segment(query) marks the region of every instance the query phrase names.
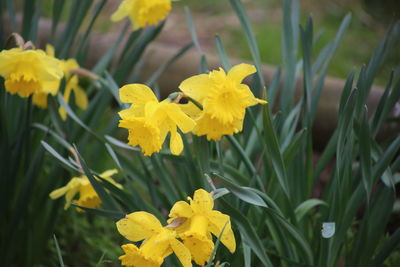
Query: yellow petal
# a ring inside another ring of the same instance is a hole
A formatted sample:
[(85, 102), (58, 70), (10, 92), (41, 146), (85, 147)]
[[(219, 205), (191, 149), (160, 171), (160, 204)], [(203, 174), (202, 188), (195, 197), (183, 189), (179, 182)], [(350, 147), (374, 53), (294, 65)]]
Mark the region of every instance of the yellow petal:
[(203, 111), (198, 107), (191, 102), (186, 103), (188, 104), (179, 104), (179, 106), (184, 113), (195, 120), (199, 118), (202, 115)]
[(46, 82), (42, 83), (42, 91), (45, 93), (53, 95), (53, 96), (57, 94), (59, 90), (60, 84), (60, 80), (53, 80), (55, 81)]
[(208, 192), (203, 189), (199, 189), (195, 191), (193, 199), (190, 199), (190, 204), (192, 208), (195, 213), (204, 213), (212, 210), (214, 205), (214, 202), (212, 197)]
[(180, 129), (183, 133), (191, 132), (196, 125), (195, 121), (183, 112), (177, 104), (169, 104), (168, 107), (167, 111), (169, 116), (175, 123)]
[(79, 86), (79, 82), (77, 76), (73, 76), (70, 81), (71, 85), (73, 85), (73, 89), (75, 97), (75, 101), (78, 107), (82, 109), (86, 109), (88, 105), (88, 99), (86, 94), (84, 90)]
[(100, 175), (102, 178), (109, 177), (119, 172), (118, 171), (117, 169), (111, 169), (109, 170), (108, 170), (100, 174)]
[(59, 114), (63, 121), (64, 119), (64, 122), (67, 118), (67, 114), (66, 110), (62, 107), (60, 107), (58, 111), (59, 111)]
[(126, 103), (130, 103), (141, 104), (143, 105), (151, 101), (158, 101), (152, 90), (147, 86), (142, 84), (130, 84), (124, 86), (120, 88), (120, 98), (122, 102)]
[(70, 189), (66, 186), (59, 188), (51, 192), (49, 196), (50, 196), (51, 199), (55, 199), (59, 198), (65, 194), (66, 194), (66, 192)]
[(184, 245), (190, 250), (192, 258), (198, 265), (203, 266), (206, 264), (210, 257), (214, 248), (214, 244), (212, 240), (206, 239), (199, 239), (192, 237), (190, 237), (183, 240)]
[(171, 153), (175, 155), (179, 155), (182, 152), (183, 148), (183, 142), (180, 134), (176, 132), (176, 128), (175, 126), (175, 130), (171, 131), (170, 143), (170, 147)]
[(175, 203), (171, 209), (169, 215), (169, 217), (174, 218), (188, 218), (192, 217), (193, 213), (192, 209), (188, 203), (184, 201), (179, 201)]
[(41, 108), (47, 108), (48, 104), (47, 103), (47, 97), (48, 95), (44, 93), (34, 93), (33, 96), (32, 100), (35, 105)]
[(250, 105), (262, 104), (266, 104), (268, 102), (266, 101), (261, 99), (255, 98), (253, 94), (248, 86), (244, 84), (240, 84), (240, 89), (244, 91), (247, 96)]
[(127, 239), (136, 242), (145, 239), (149, 238), (154, 235), (162, 231), (162, 226), (158, 219), (153, 215), (144, 211), (140, 211), (129, 214), (124, 218), (120, 220), (116, 223), (118, 231)]
[(117, 10), (112, 14), (111, 19), (114, 22), (122, 20), (124, 17), (128, 16), (132, 8), (132, 7), (134, 0), (124, 0), (119, 6)]
[(217, 237), (219, 236), (223, 228), (225, 230), (224, 231), (221, 237), (221, 241), (229, 250), (232, 254), (234, 252), (236, 248), (236, 244), (234, 234), (231, 227), (230, 217), (227, 215), (221, 213), (221, 212), (213, 210), (207, 216), (210, 222), (209, 227), (210, 231)]
[(207, 96), (210, 92), (210, 91), (214, 86), (214, 82), (210, 79), (208, 74), (199, 74), (201, 75), (196, 75), (189, 78), (183, 81), (179, 86), (180, 90), (197, 101), (201, 103)]
[(174, 239), (170, 241), (170, 244), (173, 251), (178, 258), (181, 263), (182, 263), (183, 267), (190, 267), (192, 266), (191, 259), (191, 254), (188, 248), (183, 244), (179, 241), (175, 239)]
[(54, 47), (50, 44), (46, 44), (46, 46), (45, 50), (47, 54), (48, 55), (52, 57), (56, 56), (55, 55), (55, 51)]
[(233, 81), (235, 83), (241, 83), (245, 77), (246, 77), (256, 72), (257, 71), (256, 68), (252, 65), (243, 63), (233, 66), (229, 71), (227, 76), (229, 80)]

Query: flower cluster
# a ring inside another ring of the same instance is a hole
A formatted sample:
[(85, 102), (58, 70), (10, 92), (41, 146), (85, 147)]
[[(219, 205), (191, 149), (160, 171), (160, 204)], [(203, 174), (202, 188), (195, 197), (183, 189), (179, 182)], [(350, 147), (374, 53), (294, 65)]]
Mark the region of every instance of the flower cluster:
[(136, 29), (151, 25), (156, 25), (160, 21), (166, 18), (171, 10), (171, 0), (124, 0), (120, 5), (115, 13), (113, 13), (111, 17), (112, 21), (119, 21), (128, 16), (133, 26), (133, 29)]
[[(79, 177), (73, 177), (68, 183), (68, 184), (50, 193), (50, 198), (55, 199), (59, 198), (65, 194), (66, 203), (64, 207), (67, 210), (70, 206), (71, 202), (75, 195), (79, 193), (79, 199), (72, 202), (80, 206), (90, 208), (97, 208), (102, 203), (100, 198), (91, 184), (87, 176), (83, 175)], [(100, 174), (100, 178), (101, 177), (114, 185), (119, 188), (122, 188), (122, 186), (110, 177), (118, 172), (115, 168), (104, 172)], [(77, 208), (78, 211), (82, 211), (83, 209)]]
[(5, 81), (5, 87), (8, 92), (12, 94), (17, 94), (21, 97), (26, 98), (34, 94), (50, 94), (55, 95), (59, 89), (52, 86), (52, 82), (55, 82), (59, 80), (63, 77), (63, 73), (60, 64), (58, 60), (48, 55), (42, 50), (24, 50), (21, 48), (14, 48), (9, 50), (4, 50), (0, 52), (0, 75), (4, 77)]
[[(256, 68), (248, 64), (240, 64), (235, 66), (226, 74), (223, 69), (211, 71), (210, 73), (197, 75), (184, 80), (179, 87), (182, 92), (179, 96), (188, 98), (190, 102), (186, 104), (173, 103), (169, 98), (161, 102), (158, 101), (151, 89), (144, 85), (134, 84), (123, 86), (120, 90), (121, 101), (132, 104), (130, 108), (119, 112), (121, 119), (119, 126), (129, 130), (128, 144), (133, 146), (140, 145), (145, 155), (149, 155), (160, 150), (167, 134), (171, 132), (170, 143), (171, 152), (176, 155), (180, 154), (183, 148), (182, 139), (176, 131), (177, 126), (184, 134), (190, 131), (199, 136), (206, 135), (207, 139), (219, 140), (224, 135), (232, 135), (242, 130), (246, 108), (253, 105), (266, 103), (266, 101), (255, 98), (248, 86), (242, 83), (245, 77), (256, 72)], [(179, 103), (179, 97), (173, 101)]]
[[(48, 94), (53, 96), (57, 94), (59, 90), (62, 78), (65, 78), (66, 82), (64, 93), (64, 99), (68, 104), (72, 91), (74, 93), (77, 106), (86, 110), (88, 103), (87, 97), (84, 91), (79, 85), (79, 77), (70, 71), (81, 68), (75, 59), (61, 60), (55, 58), (54, 48), (50, 45), (47, 45), (46, 50), (34, 49), (25, 50), (20, 47), (7, 50), (0, 51), (0, 75), (4, 77), (5, 81), (5, 87), (8, 92), (12, 94), (17, 94), (21, 97), (26, 98), (33, 95), (32, 100), (35, 105), (41, 108), (47, 108), (47, 104)], [(59, 113), (63, 120), (67, 118), (65, 109), (60, 106)]]
[(193, 199), (188, 196), (189, 202), (181, 201), (177, 202), (172, 208), (169, 215), (168, 225), (163, 227), (157, 218), (151, 214), (142, 211), (131, 213), (116, 223), (118, 231), (126, 238), (133, 242), (138, 242), (144, 240), (140, 247), (130, 243), (121, 246), (125, 253), (120, 258), (123, 266), (144, 267), (157, 267), (161, 265), (166, 257), (174, 252), (184, 267), (192, 266), (192, 260), (198, 265), (203, 266), (207, 263), (214, 249), (214, 245), (211, 233), (217, 237), (221, 235), (221, 241), (228, 249), (232, 254), (236, 248), (235, 238), (231, 228), (230, 217), (218, 211), (213, 210), (214, 202), (211, 194), (202, 189), (195, 191)]
[(184, 133), (191, 131), (195, 126), (195, 122), (187, 115), (182, 111), (178, 104), (174, 103), (169, 99), (159, 102), (150, 88), (141, 84), (133, 84), (125, 86), (120, 89), (120, 97), (122, 102), (128, 103), (132, 103), (130, 108), (119, 113), (122, 119), (118, 126), (129, 129), (129, 144), (133, 146), (140, 145), (145, 155), (149, 155), (160, 150), (163, 143), (168, 133), (170, 133), (170, 149), (173, 154), (180, 154), (183, 148), (183, 144), (181, 136), (177, 131), (177, 127)]

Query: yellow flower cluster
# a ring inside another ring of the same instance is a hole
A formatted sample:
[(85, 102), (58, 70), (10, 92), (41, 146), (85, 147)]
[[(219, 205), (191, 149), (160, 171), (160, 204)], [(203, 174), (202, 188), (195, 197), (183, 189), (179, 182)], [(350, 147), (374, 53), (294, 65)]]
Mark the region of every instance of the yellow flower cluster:
[(143, 241), (140, 247), (130, 243), (121, 246), (125, 253), (119, 258), (124, 266), (143, 267), (159, 267), (163, 263), (164, 259), (173, 253), (175, 254), (184, 267), (188, 267), (192, 266), (192, 260), (198, 265), (203, 266), (207, 263), (214, 249), (214, 245), (211, 233), (217, 237), (221, 235), (221, 241), (228, 249), (232, 254), (236, 248), (235, 238), (231, 226), (230, 217), (218, 211), (213, 210), (214, 202), (211, 194), (202, 189), (195, 191), (193, 199), (189, 197), (189, 203), (182, 201), (177, 202), (172, 208), (169, 215), (168, 225), (163, 227), (157, 218), (151, 214), (141, 211), (132, 213), (127, 215), (116, 223), (118, 231), (126, 238), (131, 241), (136, 242)]
[(135, 146), (140, 145), (145, 155), (149, 155), (160, 150), (163, 143), (168, 133), (171, 133), (170, 144), (170, 149), (173, 154), (180, 154), (183, 148), (183, 143), (180, 135), (177, 131), (177, 127), (184, 133), (191, 131), (195, 126), (195, 122), (187, 115), (182, 111), (178, 104), (174, 103), (169, 99), (159, 102), (150, 88), (141, 84), (133, 84), (124, 86), (120, 90), (120, 97), (122, 102), (128, 103), (132, 103), (130, 108), (119, 113), (122, 119), (118, 126), (129, 129), (129, 145)]
[(115, 13), (113, 13), (111, 17), (112, 21), (119, 21), (128, 16), (133, 25), (133, 29), (137, 29), (143, 27), (152, 25), (156, 25), (161, 20), (165, 19), (171, 10), (171, 0), (124, 0), (120, 5)]
[(183, 148), (181, 136), (177, 133), (177, 126), (184, 134), (191, 131), (198, 136), (206, 135), (207, 139), (219, 140), (224, 135), (232, 135), (242, 130), (246, 108), (253, 105), (266, 103), (266, 101), (255, 98), (248, 86), (242, 83), (243, 79), (257, 70), (254, 66), (247, 64), (240, 64), (235, 66), (226, 74), (223, 69), (211, 71), (210, 73), (197, 75), (184, 80), (179, 87), (183, 93), (180, 97), (187, 97), (191, 102), (184, 104), (173, 103), (168, 97), (165, 101), (159, 102), (150, 88), (141, 84), (134, 84), (123, 86), (120, 90), (120, 97), (122, 102), (131, 103), (131, 107), (119, 113), (121, 118), (119, 126), (129, 129), (128, 144), (134, 146), (139, 145), (146, 156), (161, 150), (162, 144), (170, 131), (170, 147), (172, 154), (179, 155)]
[(24, 50), (21, 48), (14, 48), (9, 50), (4, 50), (0, 52), (0, 75), (4, 77), (5, 81), (5, 87), (8, 92), (12, 94), (17, 94), (22, 97), (26, 98), (33, 94), (50, 94), (55, 95), (59, 89), (53, 87), (51, 83), (61, 79), (63, 74), (58, 60), (48, 55), (43, 50)]
[[(75, 195), (79, 193), (79, 199), (73, 202), (83, 207), (92, 208), (97, 208), (102, 203), (100, 198), (91, 184), (87, 176), (83, 175), (79, 177), (73, 177), (68, 183), (68, 184), (50, 193), (50, 198), (55, 199), (59, 198), (65, 194), (66, 203), (63, 209), (69, 209), (71, 202)], [(100, 174), (100, 178), (101, 177), (114, 185), (119, 188), (122, 188), (122, 186), (110, 177), (118, 172), (115, 168), (104, 172)], [(78, 211), (82, 211), (83, 209), (77, 208)]]
[[(75, 59), (61, 60), (54, 57), (54, 49), (51, 45), (47, 45), (46, 52), (42, 50), (38, 49), (23, 50), (22, 48), (15, 48), (8, 50), (4, 50), (0, 52), (0, 75), (4, 77), (5, 81), (5, 87), (8, 92), (12, 94), (17, 94), (21, 97), (26, 98), (33, 95), (32, 103), (41, 108), (47, 108), (47, 98), (49, 94), (54, 96), (58, 93), (62, 77), (66, 78), (66, 86), (64, 92), (64, 100), (68, 103), (72, 91), (74, 92), (77, 105), (82, 109), (86, 109), (88, 104), (87, 96), (79, 84), (78, 76), (71, 73), (71, 70), (80, 68)], [(62, 119), (66, 120), (66, 111), (61, 106), (59, 112)]]

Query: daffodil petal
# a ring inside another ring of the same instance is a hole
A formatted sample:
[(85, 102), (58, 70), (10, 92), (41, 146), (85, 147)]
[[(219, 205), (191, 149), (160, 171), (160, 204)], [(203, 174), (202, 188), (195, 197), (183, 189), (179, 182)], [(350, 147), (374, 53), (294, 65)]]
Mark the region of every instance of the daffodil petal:
[(116, 224), (118, 230), (123, 236), (129, 240), (136, 242), (145, 239), (149, 238), (154, 235), (162, 231), (162, 226), (158, 219), (153, 215), (149, 213), (143, 211), (139, 211), (126, 215), (126, 217), (118, 221)]
[(177, 104), (170, 104), (168, 109), (167, 110), (169, 116), (175, 123), (180, 129), (183, 133), (191, 132), (196, 125), (195, 121), (183, 112)]
[(192, 267), (191, 258), (191, 254), (188, 248), (183, 244), (179, 241), (175, 239), (174, 239), (170, 241), (170, 244), (173, 251), (178, 258), (181, 263), (182, 263), (183, 267)]
[(111, 19), (112, 21), (116, 22), (122, 20), (122, 19), (130, 14), (132, 3), (133, 5), (134, 0), (124, 0), (119, 6), (117, 10), (112, 14)]
[(51, 192), (50, 195), (49, 195), (51, 199), (55, 199), (59, 198), (65, 194), (67, 193), (65, 192), (67, 192), (69, 188), (66, 186), (59, 188)]
[(48, 104), (47, 103), (47, 98), (48, 94), (42, 93), (34, 93), (33, 95), (32, 102), (37, 106), (41, 108), (47, 108)]
[(208, 74), (199, 74), (201, 75), (196, 75), (186, 79), (179, 86), (180, 90), (197, 101), (202, 102), (207, 96), (210, 92), (210, 89), (214, 87), (214, 84), (211, 79), (210, 79)]
[(243, 90), (247, 96), (247, 99), (249, 99), (250, 105), (262, 104), (266, 104), (268, 102), (266, 101), (261, 99), (255, 98), (253, 94), (248, 86), (244, 84), (240, 84), (241, 91), (242, 90)]
[(229, 71), (226, 77), (235, 83), (240, 84), (243, 80), (246, 77), (256, 72), (257, 71), (255, 67), (255, 66), (248, 64), (242, 63), (232, 67)]
[(85, 109), (88, 107), (88, 100), (87, 96), (85, 92), (80, 86), (76, 86), (74, 89), (75, 100), (78, 107), (84, 110)]
[(45, 47), (46, 54), (52, 57), (56, 56), (55, 55), (55, 51), (54, 46), (53, 46), (50, 44), (46, 44), (46, 49)]
[(191, 203), (190, 205), (195, 213), (201, 213), (210, 211), (213, 209), (214, 203), (212, 196), (206, 191), (203, 189), (199, 189), (195, 191), (193, 199), (190, 201)]
[(117, 169), (111, 169), (109, 170), (108, 170), (100, 174), (101, 177), (106, 178), (104, 177), (109, 177), (119, 172), (118, 171)]
[(193, 213), (192, 209), (188, 203), (184, 201), (179, 201), (175, 203), (171, 209), (169, 215), (169, 217), (174, 218), (188, 218), (192, 217)]
[(147, 86), (142, 84), (130, 84), (124, 86), (120, 88), (120, 98), (122, 102), (127, 103), (141, 104), (143, 105), (151, 101), (158, 101), (152, 90)]
[(179, 155), (182, 152), (183, 148), (183, 142), (180, 134), (176, 132), (176, 128), (175, 126), (175, 130), (171, 131), (170, 143), (170, 147), (171, 153), (175, 155)]
[(221, 237), (221, 241), (229, 250), (232, 254), (236, 249), (236, 244), (234, 234), (231, 227), (230, 217), (227, 215), (221, 213), (221, 212), (213, 210), (207, 214), (207, 216), (210, 222), (209, 227), (210, 231), (217, 237), (219, 236), (223, 228), (225, 230), (224, 231)]
[(183, 112), (193, 119), (195, 120), (199, 118), (203, 113), (203, 111), (198, 107), (191, 102), (186, 103), (188, 104), (179, 104), (179, 106)]

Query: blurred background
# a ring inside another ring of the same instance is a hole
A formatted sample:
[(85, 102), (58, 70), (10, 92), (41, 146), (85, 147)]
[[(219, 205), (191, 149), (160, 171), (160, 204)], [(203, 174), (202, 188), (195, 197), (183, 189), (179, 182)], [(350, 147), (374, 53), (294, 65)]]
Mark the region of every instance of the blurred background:
[[(329, 74), (336, 77), (343, 78), (353, 69), (368, 63), (369, 56), (380, 40), (391, 23), (400, 17), (400, 1), (392, 0), (300, 0), (301, 10), (301, 21), (303, 25), (308, 17), (312, 16), (314, 23), (314, 34), (316, 39), (314, 55), (317, 55), (319, 50), (334, 38), (341, 21), (347, 13), (352, 13), (351, 23), (344, 38), (330, 67)], [(182, 0), (173, 2), (173, 10), (169, 17), (164, 29), (157, 41), (169, 45), (184, 45), (192, 40), (186, 22), (183, 7), (188, 6), (192, 13), (193, 19), (202, 47), (206, 53), (216, 53), (214, 45), (214, 35), (219, 34), (223, 40), (230, 57), (250, 60), (250, 54), (242, 30), (236, 17), (228, 3), (228, 0)], [(280, 0), (242, 0), (251, 20), (259, 46), (263, 63), (275, 65), (281, 64), (281, 39), (282, 13)], [(112, 32), (110, 27), (122, 27), (123, 23), (115, 24), (111, 23), (109, 17), (116, 9), (121, 0), (109, 0), (105, 9), (95, 26), (98, 32)], [(378, 78), (377, 83), (383, 85), (396, 61), (400, 60), (400, 48), (398, 52), (382, 72), (382, 76)], [(44, 14), (51, 16), (52, 1), (46, 0), (43, 3)]]

